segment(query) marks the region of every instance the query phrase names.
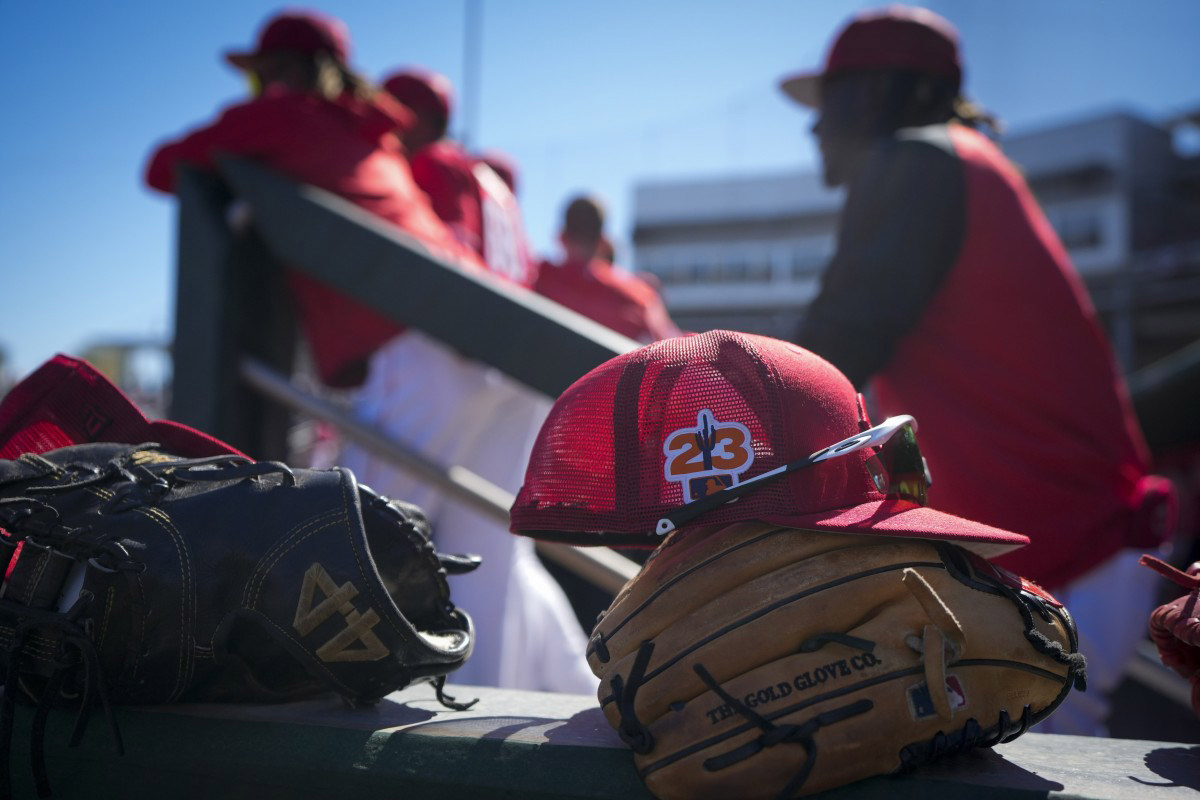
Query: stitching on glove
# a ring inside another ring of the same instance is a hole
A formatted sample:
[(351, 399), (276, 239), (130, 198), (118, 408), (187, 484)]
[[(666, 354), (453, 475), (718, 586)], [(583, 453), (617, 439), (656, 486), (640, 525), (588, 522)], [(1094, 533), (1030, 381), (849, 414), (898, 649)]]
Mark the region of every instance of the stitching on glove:
[(104, 611), (101, 620), (101, 624), (97, 641), (97, 647), (102, 648), (107, 631), (115, 594), (114, 588), (110, 586), (106, 592), (106, 601)]
[(322, 525), (321, 530), (328, 526), (331, 519), (336, 523), (337, 519), (344, 516), (344, 511), (333, 510), (307, 519), (276, 541), (260, 559), (246, 584), (242, 602), (245, 607), (256, 607), (261, 589), (261, 584), (277, 562), (289, 550), (309, 537), (315, 531), (309, 531), (295, 543), (288, 541), (294, 536), (298, 535), (315, 525)]
[(160, 509), (152, 507), (135, 509), (167, 532), (175, 546), (180, 562), (182, 573), (180, 592), (180, 618), (181, 624), (179, 642), (179, 669), (174, 687), (167, 702), (172, 702), (178, 699), (183, 690), (185, 680), (190, 674), (191, 668), (190, 649), (187, 644), (191, 637), (192, 626), (189, 617), (194, 616), (194, 585), (190, 561), (181, 535), (168, 515)]

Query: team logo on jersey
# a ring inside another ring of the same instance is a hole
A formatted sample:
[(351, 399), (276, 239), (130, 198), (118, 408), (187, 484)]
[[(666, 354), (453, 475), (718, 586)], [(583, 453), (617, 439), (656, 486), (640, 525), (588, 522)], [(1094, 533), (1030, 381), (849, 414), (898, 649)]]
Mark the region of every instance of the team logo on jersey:
[(688, 503), (737, 484), (740, 476), (753, 464), (754, 454), (748, 429), (738, 422), (718, 421), (709, 409), (699, 411), (696, 425), (672, 431), (665, 439), (663, 449), (665, 457), (664, 474), (667, 481), (679, 483), (682, 489), (684, 502)]
[[(915, 720), (926, 718), (937, 714), (928, 686), (924, 681), (909, 688), (907, 693), (910, 712)], [(945, 690), (950, 709), (954, 711), (963, 708), (967, 705), (967, 698), (960, 680), (956, 675), (948, 674), (945, 678)]]

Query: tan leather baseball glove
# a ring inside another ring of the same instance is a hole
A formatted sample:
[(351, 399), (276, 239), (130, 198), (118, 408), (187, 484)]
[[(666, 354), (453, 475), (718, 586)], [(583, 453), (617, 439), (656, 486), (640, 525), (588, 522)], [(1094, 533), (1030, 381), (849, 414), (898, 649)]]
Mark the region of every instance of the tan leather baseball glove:
[(598, 696), (607, 718), (635, 752), (635, 763), (648, 787), (658, 798), (792, 797), (911, 768), (953, 752), (1010, 740), (1052, 712), (1072, 688), (1084, 689), (1085, 667), (1070, 614), (1046, 592), (954, 545), (923, 540), (815, 532), (750, 522), (721, 527), (694, 528), (672, 534), (599, 620), (588, 645), (589, 664), (602, 681)]

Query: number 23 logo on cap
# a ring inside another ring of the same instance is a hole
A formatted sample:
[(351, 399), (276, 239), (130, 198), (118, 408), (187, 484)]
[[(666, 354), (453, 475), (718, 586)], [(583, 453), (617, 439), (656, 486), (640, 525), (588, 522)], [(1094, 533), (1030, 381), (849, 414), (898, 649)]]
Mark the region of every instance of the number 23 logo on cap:
[(738, 483), (740, 475), (752, 465), (754, 456), (749, 430), (738, 422), (718, 421), (709, 409), (699, 411), (696, 426), (677, 429), (669, 434), (664, 441), (663, 450), (665, 457), (664, 474), (667, 481), (681, 483), (685, 504)]

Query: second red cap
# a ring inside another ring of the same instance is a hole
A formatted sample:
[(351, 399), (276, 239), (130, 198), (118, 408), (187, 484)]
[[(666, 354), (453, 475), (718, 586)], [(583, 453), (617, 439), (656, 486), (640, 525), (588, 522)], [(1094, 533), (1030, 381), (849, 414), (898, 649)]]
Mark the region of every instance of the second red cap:
[(962, 71), (958, 33), (951, 23), (939, 15), (926, 9), (896, 5), (860, 14), (850, 21), (835, 39), (823, 69), (799, 73), (785, 78), (780, 85), (783, 91), (800, 104), (815, 108), (820, 108), (820, 83), (823, 78), (850, 72), (885, 69), (904, 69), (948, 78), (961, 85)]
[(233, 65), (243, 69), (249, 69), (255, 59), (266, 53), (285, 51), (309, 55), (324, 51), (342, 63), (348, 62), (350, 51), (349, 31), (341, 20), (315, 11), (293, 10), (280, 13), (269, 20), (260, 32), (256, 50), (247, 52), (229, 52), (225, 57)]

